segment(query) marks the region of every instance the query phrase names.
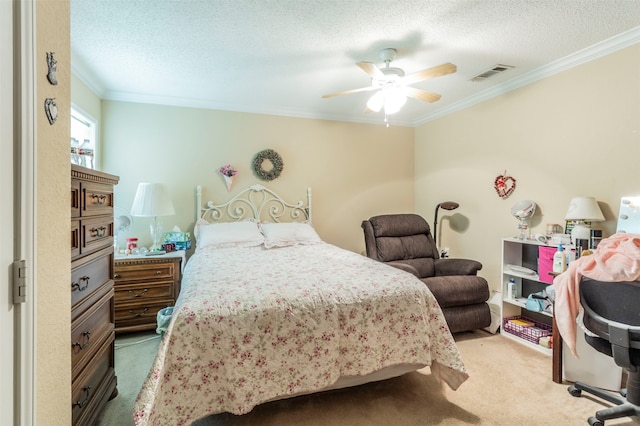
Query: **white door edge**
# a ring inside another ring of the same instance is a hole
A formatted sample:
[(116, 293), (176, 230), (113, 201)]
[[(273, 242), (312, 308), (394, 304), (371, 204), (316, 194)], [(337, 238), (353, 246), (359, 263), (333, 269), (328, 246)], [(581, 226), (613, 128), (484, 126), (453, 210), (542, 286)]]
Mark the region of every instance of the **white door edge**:
[(19, 38), (20, 60), (20, 77), (20, 145), (21, 156), (19, 178), (15, 183), (20, 185), (20, 204), (21, 216), (19, 228), (20, 248), (21, 259), (26, 259), (28, 269), (26, 282), (28, 294), (25, 303), (16, 306), (16, 317), (18, 344), (16, 348), (16, 355), (19, 362), (19, 375), (16, 379), (18, 388), (16, 396), (17, 412), (16, 424), (20, 426), (37, 425), (36, 412), (36, 334), (36, 286), (37, 280), (35, 274), (37, 270), (36, 245), (36, 174), (37, 169), (36, 106), (37, 102), (36, 91), (36, 15), (35, 0), (24, 0), (19, 2), (20, 28)]

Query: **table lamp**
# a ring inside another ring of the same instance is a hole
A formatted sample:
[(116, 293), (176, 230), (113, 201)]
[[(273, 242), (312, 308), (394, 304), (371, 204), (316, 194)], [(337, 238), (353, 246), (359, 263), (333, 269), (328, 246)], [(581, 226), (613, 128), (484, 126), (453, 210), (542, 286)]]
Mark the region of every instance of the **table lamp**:
[(141, 217), (153, 217), (153, 221), (150, 226), (151, 237), (153, 242), (150, 251), (156, 251), (160, 250), (160, 239), (162, 235), (162, 227), (161, 223), (158, 219), (159, 216), (167, 216), (175, 214), (174, 208), (165, 185), (158, 183), (139, 183), (131, 210), (131, 215)]
[(598, 205), (597, 200), (593, 197), (573, 197), (565, 217), (565, 221), (575, 221), (571, 234), (571, 240), (572, 244), (576, 245), (576, 239), (584, 239), (589, 240), (590, 236), (590, 227), (583, 222), (599, 222), (605, 220), (601, 210)]

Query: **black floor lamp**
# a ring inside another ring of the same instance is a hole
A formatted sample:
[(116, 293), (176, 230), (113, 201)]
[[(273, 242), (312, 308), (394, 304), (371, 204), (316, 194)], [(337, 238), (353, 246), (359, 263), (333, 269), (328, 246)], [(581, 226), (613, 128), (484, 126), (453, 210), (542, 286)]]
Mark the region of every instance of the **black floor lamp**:
[(434, 239), (434, 243), (436, 243), (436, 248), (437, 246), (437, 226), (438, 212), (440, 208), (444, 209), (445, 210), (453, 210), (458, 208), (459, 204), (455, 202), (451, 201), (447, 201), (437, 204), (437, 205), (435, 209), (434, 220), (433, 228), (434, 226), (434, 231), (433, 235)]

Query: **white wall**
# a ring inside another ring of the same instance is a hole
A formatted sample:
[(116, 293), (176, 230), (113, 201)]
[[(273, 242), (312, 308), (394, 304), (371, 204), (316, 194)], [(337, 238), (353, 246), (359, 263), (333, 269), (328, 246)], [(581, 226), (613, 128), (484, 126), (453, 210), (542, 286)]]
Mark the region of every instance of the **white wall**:
[[(452, 200), (461, 204), (448, 221), (449, 212), (441, 211), (442, 236), (438, 242), (451, 248), (453, 257), (467, 257), (479, 260), (484, 264), (483, 275), (488, 278), (492, 287), (499, 289), (501, 238), (518, 235), (517, 220), (510, 215), (510, 208), (518, 201), (532, 198), (538, 205), (532, 228), (533, 233), (544, 233), (546, 223), (563, 223), (571, 197), (583, 195), (597, 197), (607, 221), (597, 225), (608, 236), (614, 233), (621, 196), (640, 195), (640, 48), (636, 45), (416, 128), (415, 147), (416, 211), (433, 221), (433, 208), (441, 201)], [(498, 198), (494, 189), (494, 178), (505, 171), (517, 181), (515, 192), (507, 199)]]

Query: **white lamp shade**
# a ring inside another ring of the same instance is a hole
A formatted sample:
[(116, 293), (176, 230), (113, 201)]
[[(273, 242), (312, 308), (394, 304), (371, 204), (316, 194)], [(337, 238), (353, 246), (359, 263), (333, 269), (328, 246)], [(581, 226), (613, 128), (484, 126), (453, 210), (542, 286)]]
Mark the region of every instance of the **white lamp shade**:
[(137, 189), (131, 210), (132, 216), (145, 217), (153, 217), (174, 215), (175, 211), (167, 189), (164, 184), (156, 183), (140, 183)]
[(385, 112), (388, 114), (393, 114), (399, 111), (404, 104), (406, 103), (407, 99), (406, 95), (399, 89), (394, 89), (386, 91), (385, 104)]
[(407, 101), (407, 97), (402, 88), (397, 88), (384, 88), (375, 93), (367, 102), (367, 108), (375, 112), (379, 112), (384, 107), (386, 114), (393, 114), (399, 111), (406, 102)]
[(367, 108), (375, 112), (379, 112), (382, 108), (384, 105), (385, 99), (384, 95), (382, 91), (378, 91), (372, 96), (371, 97), (367, 103)]
[(569, 208), (565, 216), (565, 220), (597, 222), (604, 221), (605, 219), (600, 208), (599, 207), (597, 202), (594, 197), (576, 197), (571, 200)]

